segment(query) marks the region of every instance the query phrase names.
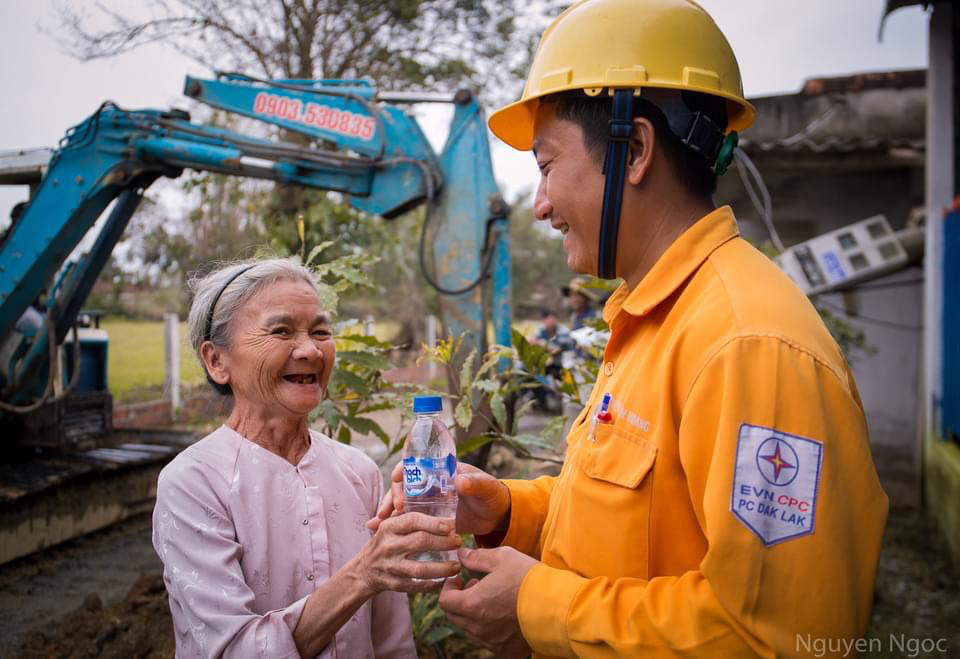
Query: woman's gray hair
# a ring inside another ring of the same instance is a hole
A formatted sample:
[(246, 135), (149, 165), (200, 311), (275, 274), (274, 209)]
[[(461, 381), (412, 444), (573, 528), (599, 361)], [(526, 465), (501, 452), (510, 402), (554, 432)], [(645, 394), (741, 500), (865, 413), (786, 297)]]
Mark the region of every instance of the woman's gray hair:
[(316, 274), (294, 259), (272, 258), (239, 261), (226, 264), (201, 276), (194, 276), (188, 283), (188, 288), (194, 294), (188, 317), (188, 332), (190, 343), (209, 382), (217, 392), (226, 396), (233, 395), (229, 384), (219, 384), (211, 379), (200, 354), (200, 347), (207, 339), (218, 348), (229, 349), (231, 337), (230, 320), (235, 318), (241, 307), (261, 289), (279, 280), (303, 281), (319, 293), (319, 281)]

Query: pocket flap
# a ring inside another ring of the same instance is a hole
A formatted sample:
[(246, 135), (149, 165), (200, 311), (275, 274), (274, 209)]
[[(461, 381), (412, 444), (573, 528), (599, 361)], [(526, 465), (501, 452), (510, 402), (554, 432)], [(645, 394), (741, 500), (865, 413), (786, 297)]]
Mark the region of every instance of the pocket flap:
[(588, 476), (629, 488), (636, 488), (651, 469), (655, 461), (658, 447), (635, 431), (617, 424), (599, 424), (595, 426), (593, 438), (585, 439), (580, 466)]

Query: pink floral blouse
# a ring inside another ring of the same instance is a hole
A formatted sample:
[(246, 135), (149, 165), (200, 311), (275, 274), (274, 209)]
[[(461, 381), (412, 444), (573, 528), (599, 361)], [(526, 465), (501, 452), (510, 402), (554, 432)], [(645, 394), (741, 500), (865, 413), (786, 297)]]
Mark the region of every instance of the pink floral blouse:
[[(178, 657), (299, 657), (292, 635), (309, 594), (350, 560), (371, 537), (364, 523), (373, 516), (382, 493), (382, 477), (374, 462), (360, 451), (311, 431), (311, 445), (297, 466), (246, 439), (224, 425), (177, 456), (160, 474), (153, 523), (153, 544), (164, 565), (164, 576), (174, 624)], [(416, 657), (406, 595), (387, 592), (368, 600), (344, 625), (320, 655), (325, 658)]]

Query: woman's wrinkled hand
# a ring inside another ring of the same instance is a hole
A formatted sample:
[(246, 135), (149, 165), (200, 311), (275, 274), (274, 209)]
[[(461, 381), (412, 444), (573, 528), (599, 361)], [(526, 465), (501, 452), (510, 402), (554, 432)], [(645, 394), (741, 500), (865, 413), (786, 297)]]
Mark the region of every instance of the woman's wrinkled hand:
[[(501, 527), (507, 520), (510, 509), (510, 494), (506, 486), (496, 478), (471, 465), (462, 462), (458, 464), (455, 482), (459, 500), (456, 520), (456, 530), (461, 533), (489, 534)], [(391, 474), (391, 487), (381, 502), (376, 516), (367, 522), (368, 528), (376, 529), (385, 521), (403, 512), (402, 463), (398, 463)]]
[(372, 594), (388, 591), (417, 592), (435, 590), (442, 585), (442, 580), (458, 573), (460, 566), (459, 561), (423, 562), (412, 560), (409, 555), (425, 551), (448, 551), (458, 549), (462, 544), (461, 537), (455, 533), (453, 520), (433, 517), (419, 513), (409, 513), (382, 520), (373, 536), (357, 557), (357, 568), (360, 576)]

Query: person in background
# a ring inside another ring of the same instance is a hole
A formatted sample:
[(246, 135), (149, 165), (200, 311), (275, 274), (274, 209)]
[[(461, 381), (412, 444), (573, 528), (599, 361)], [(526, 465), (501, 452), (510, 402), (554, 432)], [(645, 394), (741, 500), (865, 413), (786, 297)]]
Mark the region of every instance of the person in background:
[(573, 343), (569, 336), (569, 331), (566, 326), (559, 323), (557, 315), (553, 310), (544, 310), (541, 314), (541, 325), (533, 338), (533, 343), (547, 347), (552, 353), (573, 348)]
[[(563, 356), (565, 352), (576, 351), (577, 347), (568, 330), (565, 326), (559, 323), (556, 313), (551, 310), (543, 310), (542, 315), (541, 325), (531, 342), (545, 347), (551, 355), (545, 367), (545, 376), (548, 381), (562, 377), (563, 366)], [(540, 386), (533, 390), (538, 409), (547, 411), (550, 392), (546, 386)]]
[(586, 277), (574, 277), (568, 286), (563, 287), (562, 291), (571, 310), (570, 323), (570, 330), (574, 331), (583, 328), (588, 320), (600, 317), (594, 306), (596, 299), (594, 293), (586, 285)]
[(322, 305), (313, 273), (290, 259), (266, 259), (231, 264), (192, 282), (194, 297), (188, 319), (190, 341), (213, 388), (233, 400), (233, 409), (225, 424), (179, 454), (159, 475), (152, 541), (163, 564), (179, 657), (416, 657), (407, 598), (403, 593), (436, 589), (440, 584), (423, 580), (447, 577), (459, 571), (457, 562), (421, 563), (406, 558), (417, 550), (451, 550), (462, 544), (448, 521), (412, 512), (381, 523), (374, 534), (368, 527), (383, 490), (381, 473), (373, 461), (357, 449), (328, 438), (308, 427), (308, 414), (322, 401), (336, 359), (329, 312)]

